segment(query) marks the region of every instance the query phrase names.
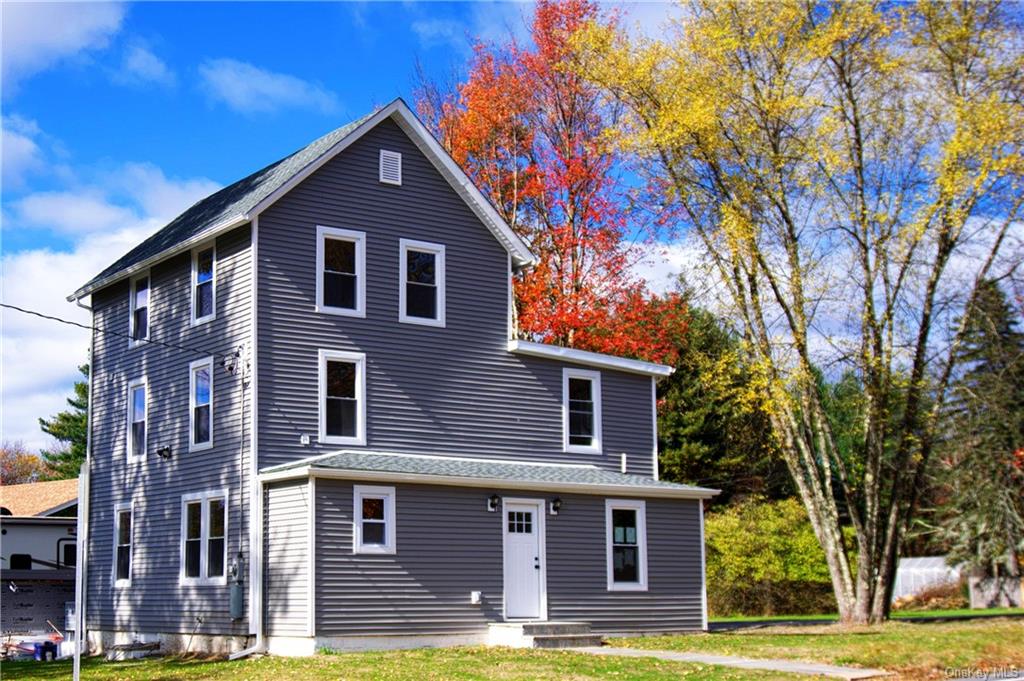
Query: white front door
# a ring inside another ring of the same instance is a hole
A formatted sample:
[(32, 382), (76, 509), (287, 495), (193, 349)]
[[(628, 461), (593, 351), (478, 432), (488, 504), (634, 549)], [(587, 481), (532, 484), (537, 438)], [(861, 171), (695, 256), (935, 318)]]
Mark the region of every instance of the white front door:
[(503, 504), (504, 568), (504, 583), (505, 615), (506, 619), (543, 619), (543, 591), (545, 572), (543, 549), (544, 515), (543, 500), (508, 500)]

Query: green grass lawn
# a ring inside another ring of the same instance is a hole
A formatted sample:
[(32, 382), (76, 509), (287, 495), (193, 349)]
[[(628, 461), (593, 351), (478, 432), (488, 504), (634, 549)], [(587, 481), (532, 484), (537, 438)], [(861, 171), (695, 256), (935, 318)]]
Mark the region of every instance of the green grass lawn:
[[(1024, 608), (994, 608), (983, 610), (961, 609), (945, 610), (897, 611), (892, 614), (893, 619), (908, 619), (926, 617), (956, 617), (963, 616), (986, 617), (996, 617), (1009, 614), (1024, 615)], [(710, 622), (783, 621), (807, 621), (839, 618), (836, 613), (824, 613), (811, 615), (783, 615), (758, 617), (754, 616), (741, 616), (711, 617)]]
[(783, 627), (722, 633), (616, 639), (611, 644), (635, 648), (713, 653), (760, 658), (786, 658), (853, 666), (881, 668), (897, 672), (905, 678), (944, 678), (944, 670), (951, 668), (973, 668), (988, 669), (1011, 667), (1024, 668), (1024, 620), (994, 618), (959, 622), (921, 623), (891, 622), (876, 626), (848, 627), (836, 625), (811, 627)]
[[(267, 657), (239, 661), (163, 658), (126, 662), (105, 662), (93, 657), (84, 661), (82, 678), (87, 681), (161, 681), (179, 679), (211, 679), (217, 681), (258, 681), (387, 679), (391, 681), (460, 680), (498, 681), (548, 679), (579, 681), (591, 679), (624, 679), (650, 681), (686, 679), (692, 681), (738, 681), (754, 678), (749, 671), (715, 666), (666, 662), (651, 659), (613, 658), (561, 651), (499, 648), (464, 647), (459, 648), (321, 655), (310, 658)], [(0, 676), (5, 680), (65, 680), (71, 678), (71, 662), (7, 662), (0, 664)], [(807, 680), (811, 677), (757, 672), (756, 678), (779, 681)]]

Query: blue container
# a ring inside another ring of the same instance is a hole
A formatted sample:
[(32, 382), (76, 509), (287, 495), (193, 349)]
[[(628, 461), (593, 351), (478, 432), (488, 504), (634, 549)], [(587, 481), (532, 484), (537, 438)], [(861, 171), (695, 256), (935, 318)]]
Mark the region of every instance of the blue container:
[(37, 661), (52, 661), (56, 659), (58, 652), (57, 645), (53, 642), (48, 641), (44, 642), (38, 642), (34, 643), (34, 659)]

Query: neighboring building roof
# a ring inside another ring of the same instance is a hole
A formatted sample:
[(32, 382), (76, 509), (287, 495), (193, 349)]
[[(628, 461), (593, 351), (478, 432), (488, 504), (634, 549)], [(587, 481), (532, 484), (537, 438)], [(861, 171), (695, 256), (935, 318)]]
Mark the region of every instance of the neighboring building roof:
[(509, 351), (520, 354), (572, 362), (662, 378), (671, 375), (675, 369), (670, 366), (605, 354), (528, 341), (514, 339), (509, 341), (508, 347)]
[(73, 479), (0, 486), (0, 507), (9, 510), (12, 516), (46, 516), (65, 509), (77, 502), (78, 486), (78, 478)]
[(482, 194), (400, 98), (374, 112), (326, 134), (298, 151), (232, 184), (201, 200), (112, 264), (71, 295), (68, 300), (77, 300), (105, 286), (215, 235), (249, 222), (281, 196), (386, 118), (393, 118), (507, 249), (517, 265), (527, 265), (535, 259), (525, 242), (512, 231)]
[(718, 494), (717, 490), (661, 481), (642, 476), (618, 473), (590, 465), (527, 463), (489, 459), (420, 455), (362, 451), (339, 451), (264, 469), (261, 473), (263, 480), (286, 479), (312, 475), (323, 477), (480, 487), (494, 487), (603, 494), (616, 494), (649, 497), (708, 498)]

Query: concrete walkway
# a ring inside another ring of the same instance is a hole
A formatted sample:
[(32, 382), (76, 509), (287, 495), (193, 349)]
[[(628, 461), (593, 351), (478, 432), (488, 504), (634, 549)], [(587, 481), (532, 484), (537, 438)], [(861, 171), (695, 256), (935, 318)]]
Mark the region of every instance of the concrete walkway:
[(629, 648), (603, 647), (573, 648), (574, 652), (602, 655), (630, 657), (651, 657), (668, 661), (717, 665), (743, 669), (813, 675), (852, 680), (878, 678), (892, 675), (884, 670), (844, 667), (791, 660), (775, 659), (758, 659), (699, 653), (633, 649)]

